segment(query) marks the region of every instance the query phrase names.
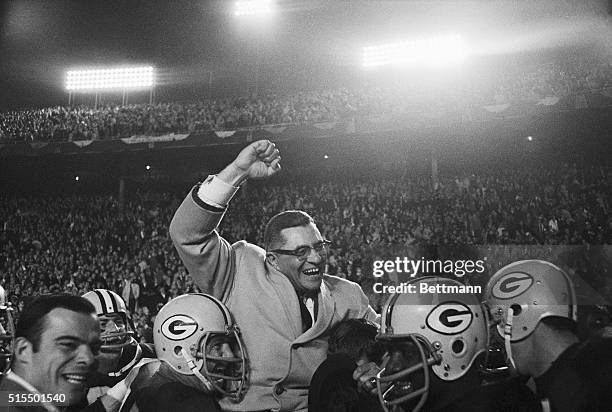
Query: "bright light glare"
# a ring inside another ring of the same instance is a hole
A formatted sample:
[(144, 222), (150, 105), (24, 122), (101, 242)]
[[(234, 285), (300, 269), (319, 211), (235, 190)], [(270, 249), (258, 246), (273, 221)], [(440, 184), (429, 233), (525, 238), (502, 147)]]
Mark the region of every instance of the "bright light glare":
[(527, 140), (531, 142), (532, 140), (533, 142), (533, 137), (532, 136), (528, 136), (527, 139)]
[(273, 0), (238, 0), (235, 4), (235, 16), (256, 15), (264, 15), (271, 14), (273, 10)]
[(427, 38), (419, 38), (403, 42), (363, 47), (363, 66), (367, 68), (392, 65), (397, 66), (419, 66), (442, 67), (448, 64), (459, 63), (465, 59), (467, 55), (466, 46), (461, 36), (457, 35), (441, 35)]
[(150, 88), (154, 86), (154, 68), (150, 66), (142, 67), (121, 67), (101, 69), (85, 70), (71, 70), (67, 72), (66, 79), (66, 89), (69, 91), (86, 90), (101, 90), (145, 88)]

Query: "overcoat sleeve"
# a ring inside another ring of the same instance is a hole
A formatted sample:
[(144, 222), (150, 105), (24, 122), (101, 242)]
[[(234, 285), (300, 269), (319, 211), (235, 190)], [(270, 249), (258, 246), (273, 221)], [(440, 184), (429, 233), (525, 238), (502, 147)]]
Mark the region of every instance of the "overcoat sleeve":
[(235, 274), (235, 251), (229, 243), (219, 235), (216, 229), (220, 222), (226, 210), (221, 208), (209, 205), (201, 200), (197, 193), (199, 186), (195, 186), (180, 205), (172, 219), (169, 230), (174, 245), (193, 279), (203, 292), (210, 294), (224, 301), (229, 293), (232, 286)]

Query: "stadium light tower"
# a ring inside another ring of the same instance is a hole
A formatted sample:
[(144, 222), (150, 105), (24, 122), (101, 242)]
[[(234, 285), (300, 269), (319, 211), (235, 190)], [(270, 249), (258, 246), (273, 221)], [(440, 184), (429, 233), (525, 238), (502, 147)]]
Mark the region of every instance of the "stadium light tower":
[(151, 66), (144, 66), (140, 67), (120, 67), (100, 68), (80, 70), (69, 70), (66, 74), (66, 89), (69, 94), (69, 106), (71, 103), (73, 92), (95, 93), (95, 105), (97, 108), (98, 98), (98, 94), (103, 91), (118, 92), (122, 92), (122, 105), (127, 104), (129, 90), (149, 89), (149, 102), (152, 103), (153, 95), (153, 91), (155, 84), (155, 69)]
[(373, 68), (381, 66), (422, 67), (445, 67), (449, 65), (461, 63), (467, 56), (466, 46), (461, 36), (455, 34), (451, 35), (443, 35), (410, 39), (406, 41), (362, 47), (363, 68)]
[(259, 93), (260, 55), (263, 32), (269, 27), (269, 21), (275, 13), (276, 6), (274, 0), (238, 0), (235, 2), (234, 15), (249, 28), (247, 29), (255, 39), (256, 43), (255, 49), (256, 53), (255, 84), (255, 93)]
[(272, 14), (274, 9), (274, 5), (272, 0), (238, 0), (235, 4), (234, 14), (237, 16), (268, 16)]

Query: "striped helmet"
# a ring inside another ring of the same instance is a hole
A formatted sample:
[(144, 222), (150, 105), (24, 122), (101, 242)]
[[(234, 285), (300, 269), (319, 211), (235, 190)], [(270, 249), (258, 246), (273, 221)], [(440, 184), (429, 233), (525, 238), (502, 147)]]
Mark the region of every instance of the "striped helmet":
[(236, 326), (228, 309), (221, 301), (210, 295), (198, 293), (193, 293), (176, 297), (161, 308), (155, 319), (154, 326), (154, 345), (158, 358), (166, 362), (177, 372), (184, 375), (195, 375), (209, 392), (217, 392), (237, 403), (243, 398), (246, 388), (247, 372), (246, 355), (238, 327)]
[[(83, 295), (83, 297), (93, 304), (95, 308), (100, 322), (102, 343), (101, 350), (104, 352), (114, 352), (134, 343), (132, 336), (134, 335), (132, 324), (127, 312), (126, 305), (123, 299), (115, 292), (105, 289), (96, 289)], [(114, 324), (108, 324), (111, 320)]]

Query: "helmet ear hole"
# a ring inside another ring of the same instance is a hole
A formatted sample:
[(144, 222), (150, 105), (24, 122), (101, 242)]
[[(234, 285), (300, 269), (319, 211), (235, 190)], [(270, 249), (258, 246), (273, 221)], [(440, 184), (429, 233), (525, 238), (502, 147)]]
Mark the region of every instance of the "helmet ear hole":
[(466, 351), (466, 345), (463, 339), (459, 338), (454, 341), (451, 346), (452, 351), (456, 356), (460, 356), (463, 355)]
[(174, 347), (174, 352), (176, 356), (182, 356), (181, 352), (182, 350), (182, 346), (178, 346), (178, 345)]
[(514, 304), (509, 307), (513, 310), (513, 315), (516, 316), (520, 315), (522, 311), (522, 307), (521, 306), (517, 304)]

